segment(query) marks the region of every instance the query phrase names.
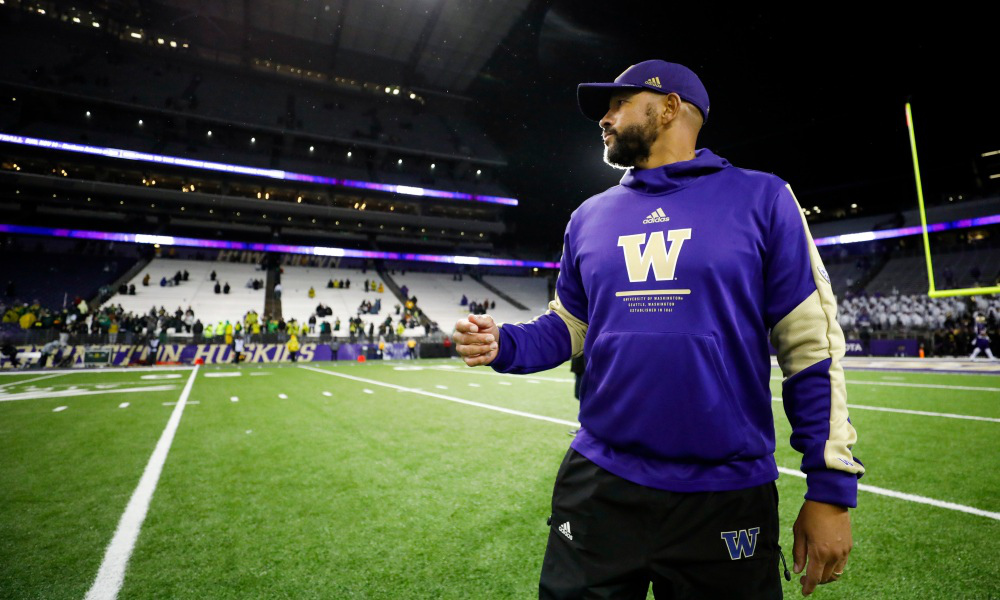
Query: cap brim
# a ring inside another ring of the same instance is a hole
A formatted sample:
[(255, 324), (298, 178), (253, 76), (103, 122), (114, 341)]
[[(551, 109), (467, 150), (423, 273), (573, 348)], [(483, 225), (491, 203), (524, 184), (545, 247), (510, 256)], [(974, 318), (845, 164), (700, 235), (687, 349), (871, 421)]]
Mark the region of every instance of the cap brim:
[(600, 121), (609, 109), (610, 97), (619, 89), (643, 89), (642, 86), (616, 83), (585, 83), (578, 85), (578, 105), (582, 113), (589, 119), (595, 121)]

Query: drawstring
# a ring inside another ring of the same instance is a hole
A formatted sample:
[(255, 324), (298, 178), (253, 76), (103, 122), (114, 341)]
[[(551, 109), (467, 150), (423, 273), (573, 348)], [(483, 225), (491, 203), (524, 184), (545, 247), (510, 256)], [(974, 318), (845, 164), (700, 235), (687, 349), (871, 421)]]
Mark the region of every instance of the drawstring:
[(784, 576), (785, 580), (791, 582), (791, 575), (788, 569), (787, 570), (787, 565), (785, 561), (785, 558), (782, 552), (780, 545), (778, 547), (778, 552), (783, 566)]

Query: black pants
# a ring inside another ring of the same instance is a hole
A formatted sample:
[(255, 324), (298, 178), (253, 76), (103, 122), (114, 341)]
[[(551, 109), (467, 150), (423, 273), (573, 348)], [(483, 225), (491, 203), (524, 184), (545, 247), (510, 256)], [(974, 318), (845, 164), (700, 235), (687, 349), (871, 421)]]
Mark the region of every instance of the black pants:
[(540, 579), (540, 599), (645, 599), (651, 581), (656, 599), (733, 598), (782, 598), (782, 590), (779, 576), (777, 494), (774, 482), (747, 489), (722, 492), (677, 493), (641, 486), (612, 474), (570, 448), (559, 469), (553, 494), (549, 536)]

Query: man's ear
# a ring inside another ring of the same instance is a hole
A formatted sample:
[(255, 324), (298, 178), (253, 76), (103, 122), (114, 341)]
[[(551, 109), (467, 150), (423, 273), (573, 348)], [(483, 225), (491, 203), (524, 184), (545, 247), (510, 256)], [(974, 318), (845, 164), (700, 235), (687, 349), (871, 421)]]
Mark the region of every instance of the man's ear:
[(664, 124), (681, 116), (683, 106), (683, 102), (677, 93), (672, 92), (663, 96), (660, 100), (661, 106), (660, 117)]

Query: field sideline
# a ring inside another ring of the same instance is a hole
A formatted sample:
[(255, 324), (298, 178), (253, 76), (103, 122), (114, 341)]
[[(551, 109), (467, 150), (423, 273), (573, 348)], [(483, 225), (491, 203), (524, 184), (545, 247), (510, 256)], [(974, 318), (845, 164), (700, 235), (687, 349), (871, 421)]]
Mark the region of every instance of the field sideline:
[[(577, 414), (568, 364), (537, 375), (511, 376), (444, 360), (225, 366), (87, 371), (26, 371), (0, 378), (0, 598), (173, 598), (537, 598), (537, 579), (546, 540), (551, 487)], [(860, 440), (854, 451), (868, 468), (853, 516), (855, 548), (842, 581), (817, 589), (816, 598), (1000, 598), (1000, 483), (1000, 375), (910, 372), (903, 363), (882, 362), (868, 370), (847, 370), (848, 400)], [(791, 566), (791, 527), (805, 489), (781, 404), (780, 371), (772, 371), (782, 532), (780, 541)], [(785, 585), (786, 597), (799, 597), (797, 577)]]

